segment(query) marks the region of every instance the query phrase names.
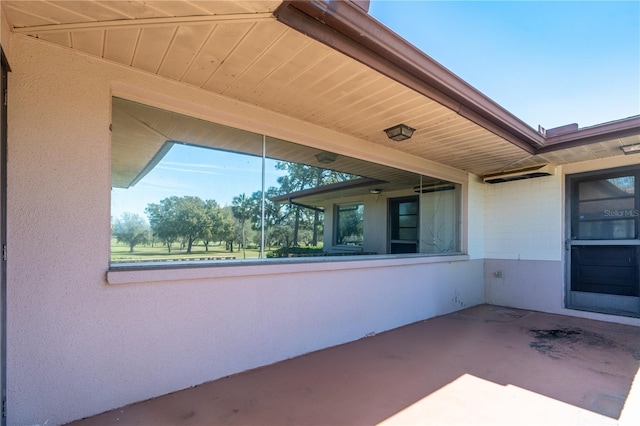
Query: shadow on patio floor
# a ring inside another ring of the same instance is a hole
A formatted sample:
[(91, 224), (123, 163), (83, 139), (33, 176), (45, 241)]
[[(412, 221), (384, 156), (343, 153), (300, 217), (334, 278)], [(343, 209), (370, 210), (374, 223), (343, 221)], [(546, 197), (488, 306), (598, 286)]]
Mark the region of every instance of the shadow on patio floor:
[(613, 424), (617, 424), (630, 391), (631, 385), (640, 365), (640, 328), (550, 314), (485, 305), (481, 305), (451, 314), (416, 323), (340, 346), (330, 348), (125, 407), (73, 423), (77, 426), (110, 425), (353, 425), (392, 424)]

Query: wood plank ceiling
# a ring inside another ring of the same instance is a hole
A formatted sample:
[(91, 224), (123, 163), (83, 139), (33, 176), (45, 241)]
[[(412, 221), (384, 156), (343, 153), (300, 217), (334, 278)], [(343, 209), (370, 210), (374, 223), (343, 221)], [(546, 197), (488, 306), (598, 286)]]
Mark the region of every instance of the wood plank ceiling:
[[(539, 155), (531, 155), (447, 108), (319, 42), (313, 40), (277, 21), (272, 14), (281, 1), (22, 1), (2, 0), (3, 13), (15, 32), (141, 70), (345, 133), (381, 145), (392, 146), (397, 150), (479, 175), (510, 169), (552, 162), (558, 164), (620, 154), (619, 145), (640, 142), (640, 137), (631, 137)], [(417, 129), (412, 139), (401, 143), (391, 142), (382, 130), (402, 122)]]

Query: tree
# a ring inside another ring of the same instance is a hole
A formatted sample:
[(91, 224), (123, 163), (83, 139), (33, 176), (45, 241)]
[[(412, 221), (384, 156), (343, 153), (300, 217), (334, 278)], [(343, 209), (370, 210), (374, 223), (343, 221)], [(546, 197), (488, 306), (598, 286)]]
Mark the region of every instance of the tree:
[(290, 247), (293, 237), (291, 228), (285, 224), (278, 224), (273, 227), (269, 233), (270, 245), (274, 244), (278, 246)]
[[(314, 212), (313, 230), (312, 239), (311, 245), (315, 247), (318, 245), (318, 232), (321, 222), (320, 211), (316, 209)], [(323, 185), (324, 170), (316, 167), (316, 187)]]
[(338, 211), (338, 219), (337, 240), (339, 244), (347, 244), (361, 241), (363, 233), (363, 205), (353, 205), (355, 206), (346, 207)]
[(208, 220), (208, 226), (203, 227), (201, 237), (202, 241), (205, 246), (205, 251), (209, 252), (209, 245), (216, 237), (220, 242), (223, 231), (223, 220), (221, 210), (218, 204), (215, 200), (205, 200), (205, 214)]
[[(264, 222), (265, 244), (271, 245), (270, 236), (272, 228), (279, 223), (284, 218), (283, 205), (275, 203), (270, 199), (280, 194), (276, 187), (270, 187), (266, 192), (264, 203)], [(251, 199), (252, 205), (251, 218), (252, 228), (257, 231), (262, 231), (262, 222), (263, 218), (262, 209), (262, 191), (257, 191), (252, 194)], [(259, 245), (262, 243), (261, 234), (259, 233), (256, 239)]]
[(171, 253), (171, 246), (179, 237), (176, 221), (175, 212), (175, 207), (179, 199), (176, 195), (162, 200), (157, 204), (149, 204), (145, 210), (150, 222), (151, 228), (154, 234), (167, 248), (169, 253)]
[[(279, 170), (283, 170), (287, 171), (287, 175), (278, 178), (278, 182), (281, 186), (281, 190), (285, 193), (289, 193), (303, 190), (304, 189), (312, 187), (313, 177), (312, 167), (303, 164), (284, 162), (278, 162), (275, 167)], [(298, 246), (298, 233), (303, 213), (299, 206), (290, 206), (289, 209), (293, 211), (294, 215), (293, 230), (293, 246)]]
[(230, 206), (226, 206), (220, 209), (221, 224), (220, 235), (221, 240), (225, 241), (227, 250), (228, 250), (232, 253), (234, 252), (233, 245), (234, 245), (236, 232), (235, 228), (235, 224), (233, 216), (232, 209)]
[(245, 248), (246, 244), (246, 232), (245, 230), (246, 222), (250, 220), (252, 216), (252, 212), (254, 207), (252, 200), (243, 193), (233, 198), (232, 205), (232, 212), (234, 217), (239, 221), (241, 229), (242, 236), (242, 240), (243, 258), (246, 258), (246, 252)]
[[(279, 193), (284, 194), (299, 191), (306, 189), (357, 178), (357, 176), (346, 173), (311, 166), (297, 163), (285, 162), (279, 162), (275, 165), (276, 169), (286, 171), (287, 175), (277, 178), (280, 185)], [(308, 211), (303, 211), (300, 206), (292, 206), (288, 208), (293, 211), (294, 215), (293, 230), (293, 246), (299, 245), (300, 233), (300, 227), (303, 226), (305, 221), (312, 222), (312, 235), (311, 244), (315, 246), (318, 244), (318, 236), (320, 227), (322, 223), (321, 211), (315, 210), (311, 219)]]
[(171, 251), (171, 244), (176, 241), (183, 241), (186, 246), (186, 254), (191, 254), (194, 242), (205, 237), (209, 237), (212, 224), (211, 218), (207, 212), (207, 206), (203, 200), (198, 197), (192, 196), (187, 196), (181, 197), (173, 196), (162, 200), (157, 204), (149, 204), (146, 209), (153, 231), (167, 246), (170, 253)]
[(126, 212), (121, 215), (121, 218), (115, 221), (112, 228), (113, 236), (120, 242), (128, 244), (130, 253), (134, 252), (134, 247), (139, 244), (145, 243), (148, 238), (149, 226), (144, 219), (140, 215)]
[(205, 203), (201, 198), (194, 196), (179, 197), (175, 206), (175, 222), (178, 234), (184, 238), (187, 247), (186, 254), (191, 254), (194, 242), (202, 237), (210, 226), (210, 221), (206, 211), (206, 207)]

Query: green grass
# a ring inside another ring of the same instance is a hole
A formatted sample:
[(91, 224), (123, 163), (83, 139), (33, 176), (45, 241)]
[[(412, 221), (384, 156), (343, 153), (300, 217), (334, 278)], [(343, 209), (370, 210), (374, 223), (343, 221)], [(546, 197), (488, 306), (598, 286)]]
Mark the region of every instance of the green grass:
[[(252, 246), (244, 251), (234, 246), (234, 252), (227, 251), (224, 244), (210, 244), (207, 252), (203, 244), (192, 246), (191, 254), (186, 254), (186, 249), (180, 250), (178, 245), (173, 246), (170, 254), (165, 246), (157, 244), (153, 247), (150, 245), (139, 245), (134, 247), (134, 253), (129, 252), (129, 246), (111, 239), (111, 261), (115, 263), (134, 262), (170, 261), (191, 260), (218, 260), (245, 259), (245, 254), (247, 259), (255, 259), (259, 258), (260, 252), (259, 248)], [(266, 250), (265, 255), (266, 258), (278, 257), (288, 257), (288, 253), (301, 253), (322, 252), (322, 244), (317, 247), (305, 247), (283, 248), (278, 249), (274, 247), (270, 250)]]
[[(189, 260), (216, 260), (215, 258), (227, 259), (228, 258), (243, 259), (244, 255), (242, 249), (238, 250), (234, 245), (234, 252), (232, 253), (226, 250), (224, 245), (209, 245), (209, 251), (205, 251), (204, 245), (194, 245), (190, 254), (186, 254), (186, 249), (180, 250), (178, 245), (172, 246), (171, 253), (168, 253), (166, 246), (156, 245), (152, 247), (149, 245), (143, 245), (135, 246), (133, 254), (129, 252), (129, 246), (112, 240), (111, 245), (111, 262), (118, 262), (164, 261)], [(247, 259), (259, 257), (259, 249), (255, 248), (247, 248), (245, 251)]]

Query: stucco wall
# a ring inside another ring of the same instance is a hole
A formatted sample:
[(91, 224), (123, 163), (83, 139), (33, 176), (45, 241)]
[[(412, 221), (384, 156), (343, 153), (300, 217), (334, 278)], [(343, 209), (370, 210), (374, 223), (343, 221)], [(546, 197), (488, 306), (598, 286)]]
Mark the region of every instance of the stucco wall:
[[(220, 97), (18, 35), (13, 37), (9, 100), (8, 265), (8, 421), (10, 425), (57, 424), (332, 345), (483, 302), (483, 260), (431, 263), (424, 261), (344, 262), (308, 267), (287, 265), (251, 268), (251, 274), (234, 267), (217, 277), (214, 269), (189, 275), (155, 273), (134, 283), (108, 284), (106, 278), (109, 257), (110, 187), (110, 98), (112, 94), (205, 118), (292, 140), (307, 137), (307, 144), (333, 143), (327, 148), (337, 153), (348, 149), (367, 154), (369, 160), (392, 157), (396, 167), (403, 163), (421, 173), (419, 161), (366, 148), (360, 140), (347, 140), (342, 136)], [(450, 180), (466, 175), (444, 167), (431, 173)]]

